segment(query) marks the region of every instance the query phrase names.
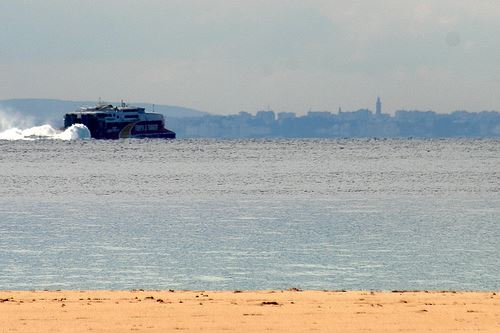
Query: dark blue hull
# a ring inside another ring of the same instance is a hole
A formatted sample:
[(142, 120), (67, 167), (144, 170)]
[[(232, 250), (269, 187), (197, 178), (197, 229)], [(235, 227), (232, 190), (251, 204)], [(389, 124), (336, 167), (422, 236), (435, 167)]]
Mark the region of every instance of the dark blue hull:
[(67, 128), (75, 124), (83, 124), (89, 129), (92, 138), (99, 139), (107, 139), (144, 138), (176, 139), (176, 133), (165, 128), (162, 121), (148, 121), (126, 122), (121, 121), (111, 122), (99, 117), (99, 114), (82, 114), (70, 113), (65, 115), (64, 122), (64, 127)]

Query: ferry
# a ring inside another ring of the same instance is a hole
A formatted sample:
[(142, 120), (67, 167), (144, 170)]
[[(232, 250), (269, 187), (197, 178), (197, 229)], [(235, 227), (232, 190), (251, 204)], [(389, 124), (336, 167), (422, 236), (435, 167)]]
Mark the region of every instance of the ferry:
[(165, 128), (165, 122), (162, 114), (145, 112), (145, 108), (129, 106), (122, 101), (120, 106), (114, 106), (110, 104), (104, 104), (100, 103), (92, 107), (82, 107), (78, 110), (64, 115), (64, 128), (66, 129), (75, 124), (83, 124), (89, 129), (92, 138), (99, 139), (149, 138), (156, 138), (175, 139), (176, 135), (175, 132)]

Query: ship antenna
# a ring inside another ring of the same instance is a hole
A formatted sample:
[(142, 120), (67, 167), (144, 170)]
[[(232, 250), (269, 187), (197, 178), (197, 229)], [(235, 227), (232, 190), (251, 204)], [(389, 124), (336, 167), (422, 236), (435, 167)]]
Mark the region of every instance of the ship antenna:
[(153, 114), (155, 111), (155, 104), (154, 103), (152, 104)]

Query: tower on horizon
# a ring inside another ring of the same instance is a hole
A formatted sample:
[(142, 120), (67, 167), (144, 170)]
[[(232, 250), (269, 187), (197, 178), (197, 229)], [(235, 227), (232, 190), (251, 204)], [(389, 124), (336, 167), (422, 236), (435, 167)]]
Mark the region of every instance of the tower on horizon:
[(382, 104), (380, 98), (381, 97), (377, 97), (376, 108), (376, 115), (379, 116), (382, 114)]

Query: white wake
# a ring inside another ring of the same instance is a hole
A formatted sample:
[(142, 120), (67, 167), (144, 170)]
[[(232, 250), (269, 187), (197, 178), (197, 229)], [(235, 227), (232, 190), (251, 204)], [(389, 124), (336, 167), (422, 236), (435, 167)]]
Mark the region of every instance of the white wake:
[(89, 130), (84, 124), (75, 124), (63, 131), (56, 130), (50, 125), (37, 126), (25, 129), (13, 128), (0, 132), (0, 140), (34, 140), (47, 139), (70, 140), (90, 139), (91, 135)]

